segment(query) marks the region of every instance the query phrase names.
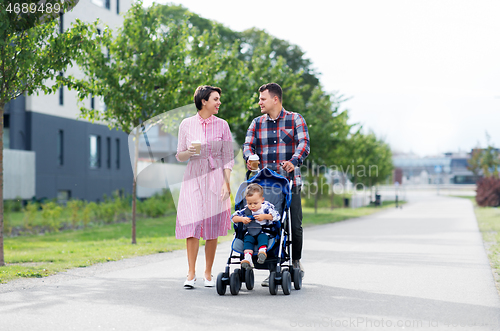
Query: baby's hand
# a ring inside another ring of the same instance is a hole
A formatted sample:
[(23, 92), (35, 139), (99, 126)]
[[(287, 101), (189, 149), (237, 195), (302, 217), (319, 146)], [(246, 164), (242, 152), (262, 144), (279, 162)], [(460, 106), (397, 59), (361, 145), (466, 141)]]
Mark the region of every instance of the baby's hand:
[(247, 217), (244, 217), (242, 221), (244, 224), (249, 224), (251, 221), (251, 219)]
[(254, 215), (254, 218), (258, 221), (263, 221), (267, 220), (266, 214), (260, 214), (258, 215)]

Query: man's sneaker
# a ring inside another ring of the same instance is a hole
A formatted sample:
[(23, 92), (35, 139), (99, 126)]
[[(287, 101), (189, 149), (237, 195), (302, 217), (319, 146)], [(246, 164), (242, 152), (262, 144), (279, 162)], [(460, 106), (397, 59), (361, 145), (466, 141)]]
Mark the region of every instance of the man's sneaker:
[(262, 281), (261, 286), (264, 287), (269, 287), (269, 276), (264, 280)]
[(241, 267), (245, 269), (253, 269), (254, 267), (253, 262), (245, 259), (241, 261)]
[(304, 278), (304, 273), (305, 275), (304, 269), (300, 261), (301, 260), (293, 260), (292, 263), (293, 268), (298, 268), (300, 271), (301, 278)]
[(262, 251), (263, 252), (259, 252), (258, 255), (257, 263), (262, 264), (264, 263), (267, 257), (267, 256), (266, 252)]

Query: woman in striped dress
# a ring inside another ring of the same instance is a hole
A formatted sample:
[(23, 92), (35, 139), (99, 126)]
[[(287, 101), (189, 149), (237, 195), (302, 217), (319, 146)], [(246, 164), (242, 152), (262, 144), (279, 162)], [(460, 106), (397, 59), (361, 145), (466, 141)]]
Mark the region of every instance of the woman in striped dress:
[[(198, 110), (197, 114), (182, 121), (179, 128), (177, 152), (176, 157), (179, 162), (188, 162), (181, 188), (177, 209), (176, 230), (176, 239), (186, 239), (188, 266), (188, 274), (184, 284), (184, 288), (193, 288), (196, 280), (195, 269), (200, 237), (206, 240), (205, 249), (206, 265), (204, 275), (204, 286), (211, 287), (215, 285), (212, 275), (212, 267), (215, 256), (218, 236), (226, 236), (230, 226), (230, 176), (234, 161), (232, 138), (229, 126), (226, 121), (215, 116), (219, 112), (221, 88), (209, 86), (199, 86), (195, 92), (194, 97), (195, 104)], [(197, 140), (201, 142), (201, 154), (196, 155), (196, 149), (191, 143)]]

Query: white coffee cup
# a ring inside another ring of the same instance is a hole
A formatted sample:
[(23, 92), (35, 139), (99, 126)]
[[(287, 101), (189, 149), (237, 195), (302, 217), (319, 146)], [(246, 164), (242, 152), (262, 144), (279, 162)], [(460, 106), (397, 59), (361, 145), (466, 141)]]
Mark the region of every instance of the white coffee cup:
[(254, 154), (255, 155), (251, 155), (248, 160), (249, 160), (252, 172), (253, 171), (257, 171), (259, 170), (259, 166), (260, 160), (259, 156)]
[(199, 156), (201, 152), (201, 142), (197, 140), (191, 142), (191, 145), (195, 147), (196, 151), (194, 155), (197, 156)]

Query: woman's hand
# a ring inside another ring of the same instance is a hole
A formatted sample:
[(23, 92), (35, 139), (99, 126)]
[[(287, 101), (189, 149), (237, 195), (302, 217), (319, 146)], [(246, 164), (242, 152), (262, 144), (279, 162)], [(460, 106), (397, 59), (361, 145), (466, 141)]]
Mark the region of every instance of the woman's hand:
[(223, 201), (229, 198), (230, 194), (230, 191), (227, 183), (225, 183), (222, 185), (221, 192), (221, 200)]
[(196, 154), (196, 148), (192, 145), (190, 145), (186, 151), (189, 156), (189, 158), (195, 154)]

